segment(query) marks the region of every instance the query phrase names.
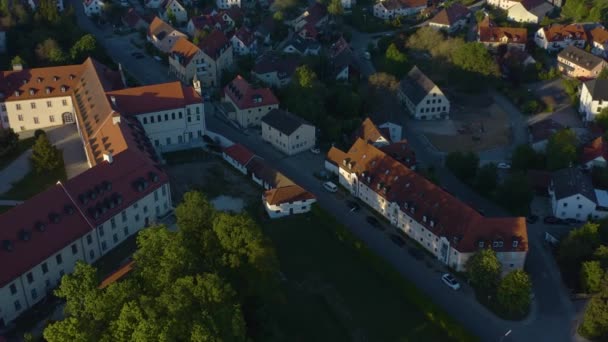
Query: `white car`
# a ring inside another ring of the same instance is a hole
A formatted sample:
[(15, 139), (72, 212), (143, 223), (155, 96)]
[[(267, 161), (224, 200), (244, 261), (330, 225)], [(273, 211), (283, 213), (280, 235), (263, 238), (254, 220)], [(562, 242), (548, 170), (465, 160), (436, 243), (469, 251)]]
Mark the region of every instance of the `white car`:
[(320, 149), (317, 147), (312, 147), (310, 150), (311, 153), (316, 154), (320, 154)]
[(504, 162), (500, 162), (502, 163), (498, 163), (497, 166), (498, 169), (509, 169), (511, 168), (511, 164)]
[(460, 289), (460, 285), (458, 282), (451, 274), (447, 273), (441, 277), (441, 278), (444, 283), (448, 286), (454, 290), (456, 290)]

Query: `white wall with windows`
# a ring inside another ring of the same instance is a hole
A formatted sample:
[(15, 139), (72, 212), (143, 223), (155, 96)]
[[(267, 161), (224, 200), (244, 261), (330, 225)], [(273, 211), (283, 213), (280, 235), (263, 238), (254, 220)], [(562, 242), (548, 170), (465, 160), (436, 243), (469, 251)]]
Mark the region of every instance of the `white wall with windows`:
[(137, 118), (144, 128), (152, 144), (156, 147), (184, 144), (195, 140), (202, 139), (205, 133), (205, 129), (204, 108), (202, 103), (185, 106), (187, 107), (142, 114), (138, 114)]
[(75, 123), (75, 118), (73, 104), (70, 96), (63, 96), (61, 97), (54, 97), (12, 101), (0, 103), (0, 119), (2, 122), (2, 127), (10, 127), (17, 133), (30, 130), (43, 129), (49, 127), (71, 123)]

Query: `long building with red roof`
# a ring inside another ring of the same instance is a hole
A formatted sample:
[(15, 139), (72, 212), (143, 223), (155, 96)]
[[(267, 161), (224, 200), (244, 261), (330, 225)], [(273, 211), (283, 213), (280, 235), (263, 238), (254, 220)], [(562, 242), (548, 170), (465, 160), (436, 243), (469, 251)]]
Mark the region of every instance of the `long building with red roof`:
[[(158, 158), (158, 150), (170, 144), (172, 149), (183, 147), (192, 140), (203, 138), (205, 128), (202, 100), (197, 91), (178, 82), (132, 88), (125, 88), (120, 75), (90, 58), (81, 65), (11, 71), (2, 73), (5, 80), (2, 84), (3, 126), (22, 131), (19, 126), (29, 129), (45, 128), (57, 124), (76, 124), (90, 168), (65, 182), (60, 182), (10, 210), (0, 215), (0, 328), (12, 321), (27, 309), (40, 301), (57, 285), (64, 274), (72, 272), (77, 261), (92, 263), (142, 228), (153, 224), (172, 210), (169, 180)], [(53, 121), (35, 126), (36, 120), (31, 119), (49, 114), (48, 107), (61, 106), (65, 114)], [(51, 106), (37, 106), (30, 103), (47, 103)]]
[(524, 217), (509, 217), (495, 218), (485, 217), (472, 208), (372, 145), (358, 138), (347, 153), (333, 147), (328, 152), (325, 165), (328, 170), (338, 175), (340, 184), (350, 191), (352, 195), (358, 198), (389, 220), (393, 226), (422, 245), (439, 260), (458, 271), (462, 271), (469, 257), (478, 250), (489, 247), (495, 251), (505, 271), (523, 268), (528, 250), (528, 240), (526, 223)]

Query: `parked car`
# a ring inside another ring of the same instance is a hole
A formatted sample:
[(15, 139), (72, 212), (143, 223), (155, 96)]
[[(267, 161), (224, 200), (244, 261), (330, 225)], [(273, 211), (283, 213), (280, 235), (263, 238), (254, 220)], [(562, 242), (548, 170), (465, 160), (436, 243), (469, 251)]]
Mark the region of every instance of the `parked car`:
[(356, 212), (360, 210), (360, 205), (356, 201), (352, 201), (351, 200), (347, 201), (347, 204), (350, 209), (351, 212)]
[(548, 216), (544, 218), (543, 222), (547, 224), (558, 224), (562, 223), (562, 220), (553, 216)]
[(312, 147), (310, 150), (311, 153), (316, 154), (320, 154), (320, 149), (317, 147)]
[(533, 224), (537, 222), (539, 218), (537, 215), (533, 215), (533, 214), (526, 217), (526, 222), (530, 224)]
[(460, 285), (458, 282), (451, 274), (447, 273), (441, 277), (441, 278), (444, 283), (448, 286), (454, 290), (456, 290), (460, 289)]
[(403, 247), (405, 244), (405, 242), (403, 238), (402, 237), (395, 234), (391, 234), (390, 237), (391, 241), (397, 245), (399, 247)]
[(377, 218), (376, 218), (372, 216), (367, 216), (366, 219), (367, 222), (374, 227), (380, 229), (380, 230), (384, 230), (384, 228), (380, 223)]
[(418, 260), (422, 260), (424, 257), (424, 252), (420, 250), (421, 249), (414, 247), (412, 247), (408, 249), (408, 253), (413, 257)]
[(498, 169), (509, 169), (511, 168), (511, 164), (504, 162), (500, 162), (502, 163), (498, 163), (497, 166)]
[(323, 185), (324, 189), (328, 191), (333, 193), (337, 192), (337, 186), (332, 182), (328, 182), (330, 181), (323, 183)]

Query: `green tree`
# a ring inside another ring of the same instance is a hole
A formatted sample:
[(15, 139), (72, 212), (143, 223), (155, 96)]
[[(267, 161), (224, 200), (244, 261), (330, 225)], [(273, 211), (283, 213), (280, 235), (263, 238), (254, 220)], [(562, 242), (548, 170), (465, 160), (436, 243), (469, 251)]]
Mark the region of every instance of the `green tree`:
[(171, 25), (175, 25), (177, 24), (177, 20), (175, 15), (172, 9), (170, 7), (167, 11), (167, 18), (169, 22)]
[(605, 108), (604, 108), (596, 115), (595, 120), (604, 130), (608, 130), (608, 107), (607, 107)]
[(600, 292), (592, 297), (585, 309), (583, 319), (579, 328), (579, 333), (586, 338), (593, 340), (601, 340), (608, 336), (608, 289), (606, 285), (603, 285)]
[(496, 76), (500, 75), (498, 66), (495, 60), (482, 43), (471, 42), (463, 45), (452, 53), (452, 61), (454, 65), (466, 71), (477, 73), (486, 76)]
[(482, 194), (487, 196), (492, 194), (496, 188), (498, 183), (498, 173), (496, 164), (490, 163), (482, 166), (477, 172), (475, 179), (475, 186), (478, 191)]
[(94, 54), (97, 49), (97, 45), (96, 40), (94, 36), (90, 34), (87, 34), (83, 36), (74, 44), (70, 50), (70, 54), (71, 58), (74, 63), (81, 63), (88, 57)]
[(55, 171), (64, 166), (62, 151), (51, 144), (46, 135), (40, 135), (32, 148), (32, 152), (31, 161), (34, 169), (39, 173), (47, 171)]
[(35, 51), (36, 55), (41, 62), (46, 63), (54, 64), (54, 65), (63, 63), (65, 60), (65, 55), (56, 40), (49, 38), (37, 45)]
[(20, 65), (23, 67), (26, 67), (26, 65), (25, 61), (21, 57), (17, 55), (11, 61), (11, 66)]
[(18, 143), (18, 139), (19, 135), (15, 133), (12, 128), (0, 128), (0, 158), (10, 153), (16, 149)]
[(561, 242), (558, 248), (557, 260), (564, 275), (564, 279), (568, 282), (570, 286), (578, 287), (580, 278), (579, 273), (581, 263), (592, 258), (594, 251), (600, 246), (600, 240), (599, 225), (594, 223), (587, 223), (579, 228), (570, 231), (568, 235)]
[(525, 173), (521, 172), (512, 172), (497, 189), (497, 201), (511, 212), (518, 215), (524, 215), (528, 213), (530, 203), (534, 196), (530, 183)]
[(581, 266), (580, 278), (581, 284), (581, 289), (587, 293), (597, 293), (600, 289), (601, 284), (604, 274), (604, 272), (601, 266), (599, 261), (584, 261)]
[(500, 282), (497, 291), (497, 297), (498, 303), (504, 312), (511, 316), (520, 316), (528, 312), (530, 304), (531, 286), (531, 282), (528, 275), (522, 270), (515, 270), (506, 275)]
[(493, 294), (495, 291), (500, 279), (501, 269), (501, 265), (496, 256), (496, 254), (491, 248), (485, 248), (478, 251), (470, 257), (466, 264), (466, 272), (471, 285), (472, 285), (478, 295), (485, 296)]
[(296, 68), (294, 75), (295, 84), (297, 84), (300, 88), (309, 89), (316, 85), (318, 81), (316, 73), (307, 65), (303, 65)]
[(594, 259), (599, 261), (602, 268), (604, 269), (608, 268), (608, 246), (604, 245), (601, 245), (595, 250), (593, 255)]
[(56, 3), (55, 1), (51, 0), (39, 0), (38, 5), (38, 9), (36, 13), (40, 18), (48, 23), (52, 24), (56, 24), (59, 22), (60, 18)]
[(386, 67), (388, 72), (398, 77), (401, 77), (407, 73), (407, 58), (406, 54), (400, 51), (397, 47), (395, 43), (391, 43), (386, 50), (385, 55), (387, 63)]
[(533, 149), (529, 144), (523, 144), (516, 147), (512, 155), (511, 162), (513, 170), (524, 171), (538, 169), (544, 169), (544, 161), (542, 156)]
[(550, 170), (556, 170), (569, 167), (573, 165), (577, 158), (577, 152), (576, 148), (577, 142), (577, 138), (575, 132), (570, 129), (564, 129), (557, 132), (549, 138), (546, 149), (547, 161), (547, 168)]
[(597, 79), (608, 79), (608, 67), (607, 69), (606, 67), (602, 69), (600, 73), (597, 77)]
[(337, 16), (342, 15), (344, 11), (343, 8), (341, 0), (330, 0), (330, 2), (327, 7), (327, 10), (329, 14), (333, 16)]
[(479, 163), (479, 157), (473, 152), (450, 152), (447, 156), (445, 161), (446, 167), (452, 171), (456, 176), (462, 180), (466, 181), (470, 181), (475, 177)]

